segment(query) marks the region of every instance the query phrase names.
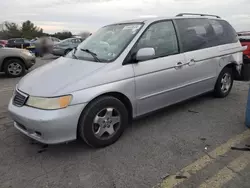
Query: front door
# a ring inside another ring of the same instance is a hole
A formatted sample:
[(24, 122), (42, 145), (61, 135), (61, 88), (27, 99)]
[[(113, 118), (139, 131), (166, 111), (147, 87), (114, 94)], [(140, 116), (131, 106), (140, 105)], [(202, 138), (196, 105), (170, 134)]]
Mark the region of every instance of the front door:
[(185, 94), (186, 85), (187, 81), (187, 75), (192, 75), (193, 67), (186, 64), (185, 56), (179, 53), (179, 48), (176, 34), (174, 26), (171, 20), (156, 22), (148, 27), (137, 43), (133, 51), (143, 48), (148, 47), (154, 48), (156, 53), (155, 57), (149, 60), (143, 61), (133, 65), (134, 70), (135, 74), (136, 92), (137, 106), (137, 115), (141, 115), (149, 112), (177, 102), (184, 99), (190, 97)]

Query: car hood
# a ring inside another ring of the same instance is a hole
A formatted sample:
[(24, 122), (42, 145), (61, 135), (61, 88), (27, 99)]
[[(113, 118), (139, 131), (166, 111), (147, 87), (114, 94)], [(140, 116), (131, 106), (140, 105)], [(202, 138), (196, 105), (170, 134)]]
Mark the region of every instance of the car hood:
[(57, 96), (65, 87), (75, 83), (82, 79), (87, 77), (100, 69), (106, 65), (105, 63), (92, 62), (61, 57), (54, 61), (34, 70), (21, 79), (18, 85), (18, 89), (30, 95), (35, 96), (49, 97), (53, 96)]

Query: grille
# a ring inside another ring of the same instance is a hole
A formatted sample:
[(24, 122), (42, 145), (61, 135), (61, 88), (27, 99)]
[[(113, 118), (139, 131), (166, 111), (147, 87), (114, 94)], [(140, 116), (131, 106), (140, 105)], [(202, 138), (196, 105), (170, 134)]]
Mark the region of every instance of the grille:
[(24, 105), (25, 104), (28, 97), (27, 95), (23, 94), (16, 90), (14, 95), (13, 102), (14, 105), (20, 107)]

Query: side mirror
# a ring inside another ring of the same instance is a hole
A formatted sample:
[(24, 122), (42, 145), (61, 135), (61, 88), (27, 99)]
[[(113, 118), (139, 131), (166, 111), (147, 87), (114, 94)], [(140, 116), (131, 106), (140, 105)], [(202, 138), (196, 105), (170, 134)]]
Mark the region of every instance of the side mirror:
[(141, 48), (141, 50), (140, 48), (136, 54), (136, 61), (143, 61), (148, 60), (154, 57), (155, 56), (155, 52), (154, 48)]

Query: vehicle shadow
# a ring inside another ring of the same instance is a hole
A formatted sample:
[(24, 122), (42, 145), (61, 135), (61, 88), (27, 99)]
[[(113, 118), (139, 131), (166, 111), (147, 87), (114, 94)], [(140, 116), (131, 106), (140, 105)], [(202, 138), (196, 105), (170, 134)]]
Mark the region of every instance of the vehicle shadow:
[(21, 76), (22, 77), (17, 77), (15, 78), (9, 77), (4, 73), (0, 73), (0, 81), (1, 79), (4, 80), (13, 80), (17, 79), (17, 80), (23, 77)]
[(48, 54), (46, 55), (42, 57), (41, 56), (41, 60), (54, 60), (59, 58), (61, 56), (55, 56), (51, 54)]
[(162, 118), (166, 115), (169, 115), (174, 114), (178, 111), (183, 110), (181, 111), (186, 110), (187, 112), (194, 113), (200, 113), (198, 112), (188, 108), (197, 104), (205, 102), (205, 101), (214, 100), (213, 94), (210, 92), (211, 93), (206, 93), (199, 96), (194, 97), (190, 99), (185, 100), (181, 102), (171, 105), (147, 114), (137, 118), (130, 124), (130, 127), (134, 125), (134, 124), (138, 124), (138, 126), (145, 124), (143, 123), (145, 122), (157, 120), (157, 119)]
[(7, 78), (6, 74), (2, 73), (0, 73), (0, 78)]

